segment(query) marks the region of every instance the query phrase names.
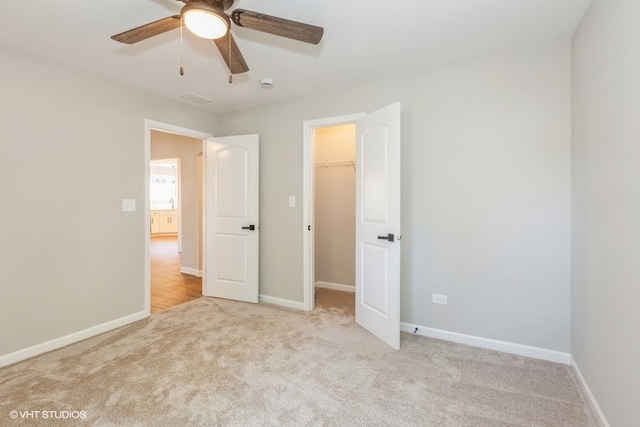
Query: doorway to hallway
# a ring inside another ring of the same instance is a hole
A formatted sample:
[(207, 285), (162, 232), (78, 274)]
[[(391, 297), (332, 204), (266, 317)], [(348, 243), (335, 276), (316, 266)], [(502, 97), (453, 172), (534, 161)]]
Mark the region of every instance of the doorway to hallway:
[[(202, 268), (202, 232), (203, 203), (202, 196), (202, 141), (210, 137), (210, 134), (169, 124), (145, 119), (145, 208), (145, 311), (148, 315), (152, 313), (152, 274), (158, 278), (152, 271), (152, 250), (162, 259), (166, 260), (169, 253), (173, 255), (167, 267), (172, 269), (163, 274), (174, 274), (178, 277), (191, 276), (196, 280), (203, 281), (200, 277), (205, 274)], [(179, 211), (177, 217), (178, 233), (170, 243), (171, 251), (165, 250), (169, 242), (161, 242), (165, 245), (155, 245), (152, 236), (152, 216), (150, 201), (151, 160), (177, 158), (182, 172), (178, 181), (180, 185), (178, 192), (179, 200), (177, 206)], [(153, 312), (159, 311), (167, 306), (166, 301), (162, 304), (156, 303)], [(174, 295), (179, 302), (185, 296)], [(153, 294), (159, 295), (156, 291), (163, 288), (157, 287)], [(178, 266), (176, 270), (171, 268), (171, 264)], [(165, 299), (171, 294), (165, 291)], [(187, 295), (194, 296), (190, 291), (186, 291)], [(154, 297), (154, 303), (159, 299)]]

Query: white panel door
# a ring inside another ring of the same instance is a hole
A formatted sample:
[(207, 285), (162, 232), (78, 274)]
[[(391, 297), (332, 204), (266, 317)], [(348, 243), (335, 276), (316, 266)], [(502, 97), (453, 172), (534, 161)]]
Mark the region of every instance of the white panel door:
[(395, 349), (400, 349), (400, 161), (400, 103), (395, 103), (357, 120), (356, 142), (357, 162), (356, 187), (356, 322)]
[(206, 208), (205, 213), (205, 233), (204, 294), (209, 296), (257, 303), (259, 298), (259, 158), (258, 134), (209, 139), (206, 144), (205, 191)]

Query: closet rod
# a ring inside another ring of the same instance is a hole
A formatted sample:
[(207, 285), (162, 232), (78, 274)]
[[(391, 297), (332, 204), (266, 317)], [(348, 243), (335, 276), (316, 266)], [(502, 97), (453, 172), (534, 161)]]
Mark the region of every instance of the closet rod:
[(354, 168), (355, 171), (355, 162), (351, 161), (344, 161), (342, 162), (333, 162), (315, 163), (315, 167), (318, 168), (341, 167), (344, 166), (350, 166)]

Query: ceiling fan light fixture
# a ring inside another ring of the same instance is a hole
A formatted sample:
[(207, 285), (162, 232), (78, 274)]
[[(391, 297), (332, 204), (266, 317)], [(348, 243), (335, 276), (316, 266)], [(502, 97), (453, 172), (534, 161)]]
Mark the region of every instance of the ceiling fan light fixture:
[(185, 26), (193, 33), (199, 37), (206, 39), (216, 39), (224, 36), (228, 32), (230, 25), (230, 21), (226, 14), (220, 9), (212, 6), (206, 3), (198, 2), (192, 2), (185, 5), (182, 9), (181, 13)]

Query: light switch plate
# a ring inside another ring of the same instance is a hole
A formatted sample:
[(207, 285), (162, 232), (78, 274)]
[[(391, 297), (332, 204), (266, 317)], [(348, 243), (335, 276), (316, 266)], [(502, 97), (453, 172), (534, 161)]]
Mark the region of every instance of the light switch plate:
[(448, 305), (448, 297), (445, 295), (437, 294), (433, 293), (435, 294), (432, 294), (432, 302), (436, 304)]
[(289, 196), (289, 207), (293, 208), (294, 207), (296, 206), (296, 200), (295, 196)]
[(122, 199), (122, 211), (125, 212), (131, 212), (136, 211), (136, 199)]

